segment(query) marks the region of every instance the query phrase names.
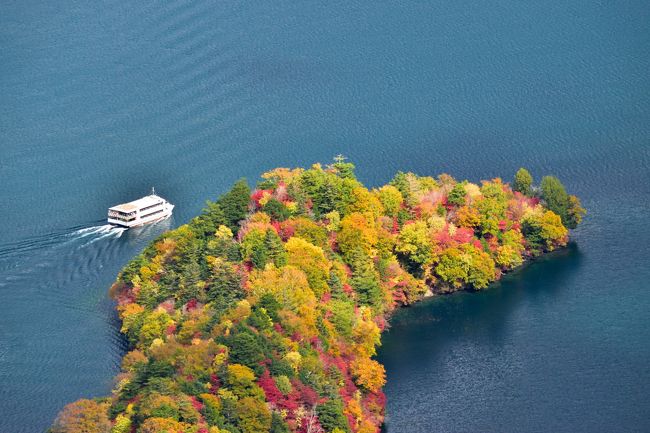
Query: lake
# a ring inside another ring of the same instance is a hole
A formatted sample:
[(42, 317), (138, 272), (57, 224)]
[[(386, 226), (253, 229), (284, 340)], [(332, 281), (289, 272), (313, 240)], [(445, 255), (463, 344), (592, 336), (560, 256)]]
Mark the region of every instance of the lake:
[[(356, 163), (358, 177), (369, 186), (384, 184), (399, 170), (435, 175), (444, 172), (474, 181), (499, 176), (509, 180), (521, 165), (537, 178), (555, 173), (590, 211), (569, 248), (528, 265), (488, 290), (433, 299), (396, 313), (379, 356), (388, 369), (386, 432), (640, 432), (650, 430), (650, 407), (645, 392), (650, 386), (650, 271), (648, 217), (650, 191), (650, 3), (642, 1), (608, 2), (599, 1), (457, 0), (388, 2), (190, 1), (93, 2), (4, 1), (0, 10), (0, 359), (0, 432), (43, 432), (63, 405), (78, 398), (108, 395), (126, 345), (107, 290), (121, 267), (162, 231), (186, 222), (242, 175), (253, 180), (275, 166), (307, 166), (342, 153)], [(152, 188), (177, 206), (173, 220), (129, 232), (107, 231), (104, 220), (107, 207), (146, 195)]]

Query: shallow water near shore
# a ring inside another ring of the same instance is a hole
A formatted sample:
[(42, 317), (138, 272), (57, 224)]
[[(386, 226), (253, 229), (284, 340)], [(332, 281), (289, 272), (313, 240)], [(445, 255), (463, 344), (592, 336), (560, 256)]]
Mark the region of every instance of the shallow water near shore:
[[(643, 392), (650, 387), (650, 266), (647, 222), (650, 182), (650, 4), (642, 1), (612, 2), (454, 1), (385, 3), (353, 1), (320, 3), (262, 2), (144, 1), (129, 5), (113, 1), (51, 3), (35, 0), (0, 5), (0, 289), (0, 432), (23, 433), (44, 431), (63, 405), (78, 398), (107, 395), (126, 347), (107, 290), (121, 267), (162, 231), (183, 224), (242, 175), (250, 179), (275, 166), (305, 166), (344, 153), (357, 165), (358, 178), (371, 187), (387, 182), (398, 169), (434, 175), (444, 172), (474, 181), (501, 175), (508, 180), (521, 165), (537, 178), (555, 173), (590, 211), (585, 223), (574, 233), (572, 247), (530, 264), (487, 290), (432, 299), (396, 313), (379, 355), (388, 370), (386, 432), (623, 432), (648, 431), (650, 406)], [(107, 207), (145, 195), (152, 188), (176, 205), (173, 220), (127, 232), (106, 229), (104, 219)]]

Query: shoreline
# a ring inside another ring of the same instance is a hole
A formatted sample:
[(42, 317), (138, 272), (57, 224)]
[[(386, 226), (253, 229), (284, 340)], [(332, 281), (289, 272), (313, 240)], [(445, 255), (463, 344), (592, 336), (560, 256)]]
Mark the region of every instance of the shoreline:
[[(136, 428), (141, 433), (170, 429), (191, 433), (283, 433), (304, 431), (305, 423), (330, 433), (376, 433), (384, 423), (386, 369), (375, 359), (383, 335), (396, 311), (427, 299), (463, 291), (482, 291), (544, 257), (564, 250), (569, 235), (559, 216), (540, 204), (540, 199), (517, 192), (497, 178), (480, 186), (441, 175), (437, 179), (399, 172), (390, 184), (370, 191), (354, 178), (354, 166), (340, 158), (325, 168), (316, 163), (311, 169), (278, 169), (264, 174), (253, 192), (242, 180), (216, 202), (208, 202), (203, 213), (186, 224), (162, 235), (124, 267), (110, 290), (129, 346), (111, 398), (78, 401), (67, 406), (55, 421), (52, 433), (72, 433), (60, 426), (68, 421), (68, 411), (107, 413), (103, 422), (124, 433)], [(166, 417), (154, 416), (164, 406)]]

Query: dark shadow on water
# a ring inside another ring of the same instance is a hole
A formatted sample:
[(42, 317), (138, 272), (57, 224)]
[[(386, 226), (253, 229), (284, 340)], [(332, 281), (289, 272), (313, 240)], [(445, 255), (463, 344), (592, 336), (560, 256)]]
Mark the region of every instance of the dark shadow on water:
[(566, 248), (546, 255), (503, 277), (501, 281), (480, 292), (458, 292), (454, 294), (427, 299), (411, 307), (397, 311), (391, 321), (391, 327), (382, 337), (382, 346), (379, 351), (378, 360), (386, 367), (388, 384), (386, 390), (389, 412), (391, 399), (407, 401), (416, 397), (407, 394), (391, 395), (391, 380), (399, 381), (402, 374), (415, 369), (436, 369), (446, 348), (460, 339), (468, 339), (479, 345), (500, 345), (510, 316), (521, 302), (541, 303), (551, 302), (559, 296), (582, 265), (583, 256), (576, 243), (570, 243)]
[[(118, 371), (121, 365), (122, 357), (127, 353), (130, 348), (129, 342), (126, 336), (120, 332), (122, 324), (116, 309), (116, 302), (110, 299), (106, 299), (103, 303), (102, 308), (106, 309), (108, 316), (109, 329), (107, 330), (111, 335), (111, 339), (114, 343), (114, 350), (117, 354), (115, 369)], [(115, 378), (110, 378), (111, 388), (114, 384)]]

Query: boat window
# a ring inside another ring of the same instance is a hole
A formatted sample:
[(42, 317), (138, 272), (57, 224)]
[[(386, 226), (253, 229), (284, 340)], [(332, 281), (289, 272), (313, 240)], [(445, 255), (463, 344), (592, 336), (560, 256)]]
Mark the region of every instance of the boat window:
[(142, 212), (149, 209), (162, 205), (162, 202), (161, 202), (154, 204), (140, 209), (140, 212)]
[(149, 217), (150, 216), (160, 213), (164, 212), (164, 210), (160, 209), (162, 210), (159, 210), (149, 213), (145, 215), (141, 215), (141, 218)]
[(113, 210), (109, 210), (108, 213), (108, 217), (112, 219), (116, 219), (117, 220), (126, 222), (135, 220), (136, 218), (136, 213), (135, 211), (131, 212), (125, 212)]

